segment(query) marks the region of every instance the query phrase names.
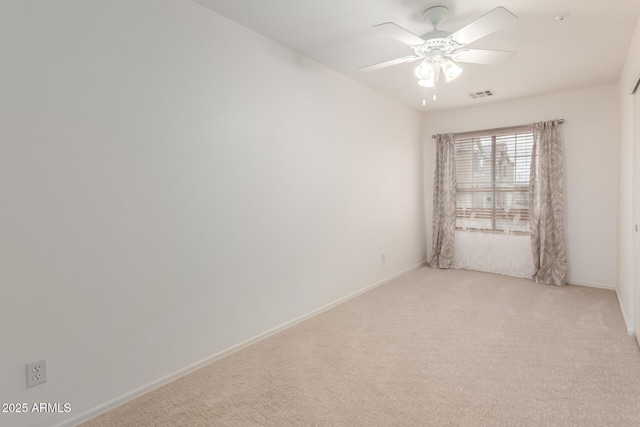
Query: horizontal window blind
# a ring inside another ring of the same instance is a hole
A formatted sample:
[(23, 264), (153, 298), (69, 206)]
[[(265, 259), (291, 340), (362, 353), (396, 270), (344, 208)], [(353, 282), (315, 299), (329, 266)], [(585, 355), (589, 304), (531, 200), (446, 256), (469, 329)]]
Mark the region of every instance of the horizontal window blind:
[(455, 150), (457, 186), (457, 199), (456, 228), (464, 230), (475, 230), (506, 233), (529, 233), (529, 181), (531, 158), (533, 143), (533, 135), (531, 129), (519, 129), (510, 133), (487, 134), (456, 137)]

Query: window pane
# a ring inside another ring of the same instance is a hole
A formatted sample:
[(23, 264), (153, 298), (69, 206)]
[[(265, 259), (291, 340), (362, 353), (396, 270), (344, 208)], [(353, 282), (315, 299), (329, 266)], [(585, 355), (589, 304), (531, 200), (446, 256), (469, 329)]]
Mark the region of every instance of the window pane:
[(457, 228), (468, 230), (481, 230), (510, 233), (515, 232), (529, 233), (529, 219), (528, 204), (530, 165), (533, 142), (532, 131), (495, 136), (491, 135), (456, 140), (457, 210)]
[(496, 192), (495, 219), (496, 217), (495, 230), (508, 233), (517, 232), (529, 232), (529, 215), (528, 204), (529, 190), (523, 191), (504, 191)]
[(469, 229), (492, 230), (493, 191), (457, 191), (457, 209), (456, 228)]
[(456, 168), (458, 188), (462, 189), (483, 188), (492, 188), (492, 138), (474, 138), (456, 141)]
[(528, 186), (530, 171), (530, 164), (533, 142), (532, 133), (516, 133), (518, 134), (504, 135), (496, 137), (496, 153), (496, 165), (497, 171), (501, 172), (500, 179), (496, 176), (496, 181), (506, 183), (517, 184), (521, 187)]

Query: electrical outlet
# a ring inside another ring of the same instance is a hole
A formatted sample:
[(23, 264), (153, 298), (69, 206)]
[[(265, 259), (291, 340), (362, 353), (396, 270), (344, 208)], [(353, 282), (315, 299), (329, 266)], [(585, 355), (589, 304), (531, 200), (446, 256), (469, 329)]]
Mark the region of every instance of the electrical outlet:
[(38, 385), (47, 381), (47, 368), (46, 359), (42, 359), (42, 360), (28, 364), (26, 364), (26, 369), (27, 387), (32, 387)]
[(386, 260), (386, 255), (385, 253), (381, 253), (381, 261), (383, 264)]

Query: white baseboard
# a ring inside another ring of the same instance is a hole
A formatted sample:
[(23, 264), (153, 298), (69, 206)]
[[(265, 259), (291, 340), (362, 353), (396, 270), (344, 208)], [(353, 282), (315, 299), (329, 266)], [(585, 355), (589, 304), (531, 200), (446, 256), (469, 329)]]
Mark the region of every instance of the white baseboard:
[(616, 290), (615, 286), (607, 284), (594, 283), (579, 281), (569, 279), (567, 283), (567, 284), (574, 285), (589, 287), (603, 289), (612, 290)]
[(57, 425), (57, 427), (72, 427), (87, 421), (99, 415), (107, 412), (119, 406), (169, 383), (176, 380), (205, 366), (232, 354), (257, 342), (265, 339), (271, 336), (330, 309), (392, 280), (402, 275), (419, 268), (426, 264), (427, 260), (377, 282), (362, 289), (321, 307), (308, 313), (269, 330), (195, 363), (194, 363), (167, 376), (123, 395), (69, 420)]
[(623, 319), (627, 332), (627, 334), (631, 336), (635, 336), (636, 334), (635, 328), (629, 323), (628, 318), (624, 308), (619, 297), (616, 291), (616, 294), (619, 304)]

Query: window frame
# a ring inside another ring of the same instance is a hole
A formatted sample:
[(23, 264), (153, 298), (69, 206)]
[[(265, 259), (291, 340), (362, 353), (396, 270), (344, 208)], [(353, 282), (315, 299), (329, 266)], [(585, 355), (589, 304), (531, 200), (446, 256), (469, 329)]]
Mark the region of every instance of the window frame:
[[(456, 134), (456, 144), (470, 144), (472, 153), (467, 161), (471, 161), (471, 174), (474, 170), (473, 146), (476, 140), (491, 139), (491, 181), (490, 186), (474, 188), (460, 188), (456, 185), (456, 200), (459, 201), (461, 193), (473, 197), (473, 193), (491, 193), (491, 207), (456, 207), (456, 221), (455, 230), (496, 234), (531, 235), (530, 230), (524, 230), (499, 228), (497, 221), (512, 221), (508, 215), (512, 213), (514, 218), (519, 215), (518, 221), (524, 221), (528, 225), (530, 218), (528, 202), (525, 208), (513, 208), (505, 209), (503, 213), (499, 212), (497, 205), (499, 199), (504, 200), (504, 194), (526, 194), (527, 201), (530, 190), (530, 177), (528, 177), (524, 186), (518, 186), (516, 177), (517, 169), (517, 158), (528, 157), (519, 155), (517, 145), (518, 139), (530, 139), (531, 151), (533, 147), (533, 126), (521, 126), (516, 127), (474, 132), (469, 132), (462, 134)], [(499, 167), (497, 160), (498, 151), (496, 147), (500, 139), (511, 136), (515, 139), (514, 156), (514, 178), (511, 186), (503, 187), (499, 186), (497, 174)], [(463, 226), (462, 219), (490, 219), (490, 228), (479, 226)], [(532, 157), (532, 150), (529, 154), (529, 170)], [(457, 169), (456, 180), (460, 176)], [(467, 216), (470, 210), (472, 217)], [(455, 164), (458, 166), (458, 159)]]

